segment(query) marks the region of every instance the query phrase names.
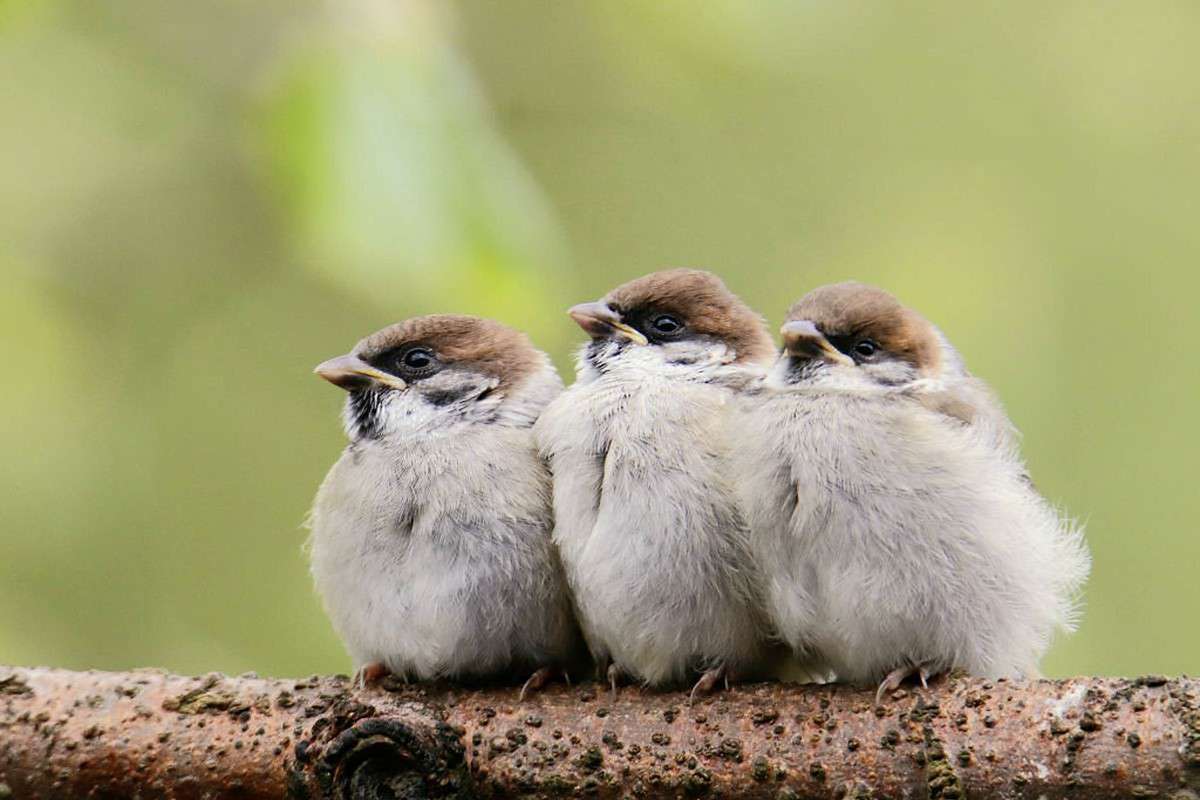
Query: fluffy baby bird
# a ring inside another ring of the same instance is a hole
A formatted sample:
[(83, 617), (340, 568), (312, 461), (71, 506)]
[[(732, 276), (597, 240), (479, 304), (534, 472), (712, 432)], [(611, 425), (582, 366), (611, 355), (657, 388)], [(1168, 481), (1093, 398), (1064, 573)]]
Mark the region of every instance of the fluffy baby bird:
[(748, 406), (737, 456), (746, 507), (751, 509), (756, 553), (766, 576), (768, 605), (775, 628), (796, 651), (830, 667), (841, 681), (879, 683), (877, 701), (911, 675), (922, 679), (957, 668), (982, 677), (1034, 676), (1053, 631), (1072, 628), (1076, 594), (1089, 572), (1089, 558), (1079, 530), (1055, 511), (1033, 488), (1014, 444), (1011, 425), (987, 386), (967, 373), (958, 354), (932, 324), (884, 291), (854, 282), (815, 289), (792, 307), (782, 330), (784, 349), (768, 381), (768, 391)]
[(547, 358), (522, 334), (496, 322), (468, 316), (437, 315), (408, 319), (365, 338), (349, 354), (321, 363), (315, 373), (347, 392), (343, 421), (350, 443), (319, 489), (311, 515), (311, 570), (326, 609), (364, 683), (392, 673), (407, 679), (474, 678), (533, 673), (525, 688), (540, 686), (571, 659), (579, 642), (561, 569), (551, 539), (551, 478), (533, 443), (531, 427), (541, 410), (562, 390), (561, 381)]
[(727, 418), (739, 386), (764, 376), (775, 350), (762, 320), (710, 273), (681, 268), (652, 274), (619, 286), (600, 301), (575, 306), (568, 312), (591, 337), (578, 359), (576, 383), (549, 405), (535, 427), (535, 436), (554, 473), (555, 540), (560, 550), (586, 642), (615, 689), (619, 674), (656, 686), (694, 679), (693, 697), (732, 675), (742, 677), (759, 667), (763, 656), (764, 623), (743, 514), (739, 510), (727, 458), (730, 448)]

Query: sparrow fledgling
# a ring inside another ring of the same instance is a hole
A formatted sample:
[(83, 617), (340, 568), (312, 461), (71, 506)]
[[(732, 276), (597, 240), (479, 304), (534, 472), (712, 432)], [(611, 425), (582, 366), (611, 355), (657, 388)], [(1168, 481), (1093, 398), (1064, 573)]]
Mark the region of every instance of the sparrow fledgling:
[(797, 652), (830, 667), (841, 681), (880, 682), (877, 699), (911, 675), (925, 677), (958, 668), (982, 677), (1034, 676), (1053, 631), (1072, 628), (1076, 596), (1090, 568), (1082, 533), (1034, 490), (1016, 448), (1010, 422), (988, 388), (966, 371), (958, 354), (934, 325), (881, 290), (854, 282), (815, 289), (792, 307), (782, 330), (784, 349), (767, 382), (767, 391), (747, 404), (737, 456), (744, 504), (750, 511), (756, 554), (765, 574), (767, 602), (774, 627)]
[(730, 446), (727, 416), (740, 383), (763, 377), (775, 350), (762, 320), (708, 272), (679, 269), (651, 274), (616, 288), (601, 301), (576, 305), (568, 313), (593, 339), (579, 353), (576, 383), (550, 404), (535, 427), (535, 437), (554, 474), (555, 534), (586, 641), (613, 685), (622, 673), (653, 686), (698, 678), (692, 694), (708, 691), (728, 676), (745, 677), (762, 666), (765, 621), (758, 596), (746, 528), (727, 463)]
[(541, 410), (561, 391), (562, 383), (546, 356), (532, 346), (525, 335), (493, 321), (467, 316), (438, 315), (413, 318), (381, 330), (358, 343), (351, 353), (320, 364), (315, 373), (348, 392), (343, 418), (350, 443), (319, 489), (311, 515), (311, 569), (327, 611), (364, 682), (390, 672), (407, 679), (496, 677), (537, 669), (527, 686), (539, 686), (581, 649), (560, 564), (552, 543), (551, 478), (533, 443), (531, 427)]

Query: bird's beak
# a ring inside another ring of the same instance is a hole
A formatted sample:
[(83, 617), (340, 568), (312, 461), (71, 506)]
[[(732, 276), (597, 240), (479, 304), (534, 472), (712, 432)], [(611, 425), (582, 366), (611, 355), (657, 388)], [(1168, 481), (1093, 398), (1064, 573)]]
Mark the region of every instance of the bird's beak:
[(832, 364), (853, 365), (853, 360), (836, 349), (818, 329), (814, 323), (808, 320), (798, 320), (785, 323), (781, 329), (785, 352), (790, 356), (806, 360), (820, 359)]
[(356, 356), (348, 354), (330, 359), (318, 365), (314, 371), (317, 375), (342, 389), (349, 391), (365, 388), (371, 384), (376, 383), (395, 389), (403, 390), (408, 386), (404, 380), (375, 368)]
[(587, 333), (593, 338), (603, 338), (613, 334), (617, 334), (639, 345), (647, 345), (648, 341), (645, 336), (634, 328), (622, 322), (619, 314), (603, 302), (592, 302), (575, 305), (568, 310), (568, 314)]

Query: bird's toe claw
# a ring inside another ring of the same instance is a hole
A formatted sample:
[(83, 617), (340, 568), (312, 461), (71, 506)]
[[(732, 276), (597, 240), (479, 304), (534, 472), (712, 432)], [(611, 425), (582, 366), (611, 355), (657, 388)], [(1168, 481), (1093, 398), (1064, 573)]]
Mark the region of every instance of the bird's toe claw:
[(385, 677), (391, 674), (389, 669), (381, 662), (370, 662), (361, 666), (355, 673), (352, 682), (353, 688), (365, 689), (377, 683)]
[(518, 699), (519, 702), (524, 702), (528, 693), (532, 691), (535, 692), (541, 689), (557, 675), (561, 675), (566, 676), (565, 671), (555, 667), (543, 666), (532, 673), (522, 686)]
[(881, 682), (878, 687), (875, 696), (875, 706), (881, 706), (884, 696), (897, 689), (905, 679), (911, 675), (913, 670), (912, 666), (904, 666), (892, 670)]
[(716, 667), (703, 673), (694, 685), (689, 695), (689, 705), (694, 705), (698, 696), (710, 694), (722, 680), (727, 691), (729, 687), (729, 677), (725, 667)]
[(618, 688), (618, 683), (620, 676), (620, 670), (614, 663), (610, 663), (607, 668), (606, 675), (608, 681), (610, 685), (611, 697), (614, 702), (617, 698)]
[(940, 673), (932, 671), (926, 663), (908, 665), (896, 668), (889, 673), (878, 686), (875, 697), (875, 706), (881, 705), (884, 696), (899, 688), (906, 679), (914, 676), (918, 681), (923, 689), (928, 689), (928, 681), (937, 677)]

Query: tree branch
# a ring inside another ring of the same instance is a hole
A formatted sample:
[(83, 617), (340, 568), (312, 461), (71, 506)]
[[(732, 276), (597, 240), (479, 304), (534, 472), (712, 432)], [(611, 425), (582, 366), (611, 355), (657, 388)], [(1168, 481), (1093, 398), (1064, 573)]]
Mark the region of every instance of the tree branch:
[(1200, 791), (1200, 682), (1186, 679), (1081, 679), (1020, 683), (957, 679), (939, 682), (929, 690), (900, 691), (874, 709), (871, 693), (840, 686), (745, 685), (688, 707), (685, 695), (623, 688), (615, 701), (596, 685), (550, 688), (520, 704), (514, 687), (475, 689), (438, 685), (351, 690), (345, 678), (276, 679), (175, 676), (156, 671), (84, 673), (44, 669), (0, 669), (0, 798), (127, 797), (345, 798), (504, 797), (756, 797), (778, 799), (831, 797), (1044, 798), (1195, 798)]

